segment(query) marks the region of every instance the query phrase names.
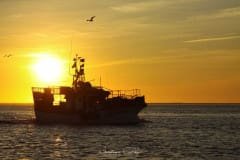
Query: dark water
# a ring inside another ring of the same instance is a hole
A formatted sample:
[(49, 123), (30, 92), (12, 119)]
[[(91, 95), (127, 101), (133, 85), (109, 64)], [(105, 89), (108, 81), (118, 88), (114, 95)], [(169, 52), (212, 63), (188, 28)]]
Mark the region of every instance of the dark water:
[(134, 126), (77, 126), (55, 125), (38, 125), (34, 123), (34, 115), (32, 107), (4, 106), (0, 107), (0, 159), (94, 159), (225, 159), (240, 159), (240, 105), (222, 105), (218, 106), (212, 105), (191, 105), (156, 105), (145, 110), (139, 115), (150, 122)]

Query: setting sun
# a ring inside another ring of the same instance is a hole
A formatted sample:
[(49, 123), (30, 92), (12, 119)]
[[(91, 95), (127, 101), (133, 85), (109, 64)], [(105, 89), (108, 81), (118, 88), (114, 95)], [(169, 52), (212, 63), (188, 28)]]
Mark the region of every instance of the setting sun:
[(59, 82), (63, 75), (62, 71), (63, 69), (62, 61), (59, 58), (48, 55), (43, 55), (41, 56), (40, 56), (38, 61), (33, 65), (33, 70), (37, 77), (40, 82), (47, 84), (55, 84), (53, 83)]

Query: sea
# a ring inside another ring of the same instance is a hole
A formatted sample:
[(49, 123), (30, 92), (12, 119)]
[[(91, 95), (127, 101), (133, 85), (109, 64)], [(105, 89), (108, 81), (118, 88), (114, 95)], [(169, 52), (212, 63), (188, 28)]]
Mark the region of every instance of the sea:
[(88, 159), (92, 160), (99, 159), (109, 160), (114, 159), (130, 159), (163, 160), (167, 159), (172, 160), (177, 160), (181, 159), (188, 160), (200, 160), (205, 159), (222, 160), (236, 160), (240, 159), (240, 104), (151, 104), (138, 115), (146, 121), (137, 125), (120, 125), (84, 126), (56, 124), (48, 125), (40, 125), (35, 123), (35, 117), (32, 105), (20, 104), (0, 104), (0, 159), (15, 159), (20, 160), (43, 159)]

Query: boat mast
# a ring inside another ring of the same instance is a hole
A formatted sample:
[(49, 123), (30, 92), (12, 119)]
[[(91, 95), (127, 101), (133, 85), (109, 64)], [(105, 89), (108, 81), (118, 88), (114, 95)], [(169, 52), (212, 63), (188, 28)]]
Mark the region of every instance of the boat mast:
[(76, 88), (80, 86), (81, 82), (85, 82), (85, 78), (84, 65), (85, 59), (81, 57), (80, 57), (76, 54), (75, 58), (73, 60), (74, 64), (73, 62), (72, 68), (76, 69), (75, 70), (75, 74), (73, 76), (73, 84), (72, 84), (74, 88)]

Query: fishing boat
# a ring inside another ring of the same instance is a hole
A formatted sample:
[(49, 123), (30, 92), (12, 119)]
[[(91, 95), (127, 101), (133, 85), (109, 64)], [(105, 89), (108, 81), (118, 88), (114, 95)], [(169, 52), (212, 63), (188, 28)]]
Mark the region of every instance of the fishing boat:
[(127, 90), (113, 90), (107, 89), (101, 86), (93, 86), (90, 82), (85, 80), (85, 72), (84, 67), (85, 63), (85, 59), (77, 55), (76, 55), (73, 60), (72, 68), (74, 71), (72, 83), (72, 86), (44, 87), (32, 87), (32, 91), (34, 103), (34, 108), (36, 120), (37, 123), (43, 123), (47, 124), (54, 123), (81, 124), (135, 124), (141, 122), (141, 120), (137, 114), (148, 105), (145, 102), (145, 97), (141, 94), (139, 89)]

